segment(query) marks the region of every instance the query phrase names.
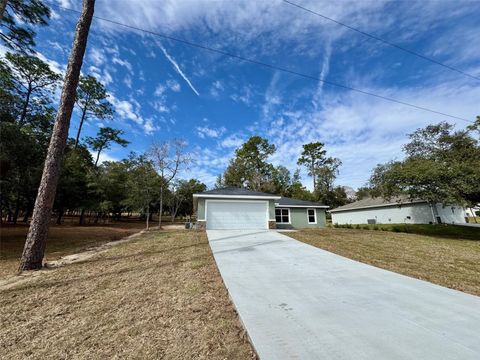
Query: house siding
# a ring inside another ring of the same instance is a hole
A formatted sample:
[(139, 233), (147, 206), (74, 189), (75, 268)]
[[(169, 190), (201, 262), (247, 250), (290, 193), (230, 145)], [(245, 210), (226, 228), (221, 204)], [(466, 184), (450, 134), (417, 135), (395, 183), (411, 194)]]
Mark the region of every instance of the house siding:
[(314, 209), (316, 210), (317, 224), (309, 224), (307, 214), (307, 207), (303, 208), (290, 208), (288, 206), (276, 206), (279, 208), (288, 208), (290, 209), (290, 224), (277, 224), (277, 229), (290, 229), (297, 228), (295, 229), (310, 228), (316, 228), (325, 227), (326, 223), (326, 214), (325, 209), (318, 208)]
[(339, 212), (332, 212), (332, 224), (367, 224), (369, 219), (375, 219), (377, 224), (401, 224), (399, 223), (421, 224), (436, 223), (436, 218), (438, 215), (443, 223), (465, 223), (465, 210), (459, 206), (448, 206), (444, 207), (442, 204), (438, 204), (433, 207), (433, 215), (431, 206), (426, 203), (415, 203), (411, 204), (405, 204), (390, 206), (361, 209), (355, 209)]

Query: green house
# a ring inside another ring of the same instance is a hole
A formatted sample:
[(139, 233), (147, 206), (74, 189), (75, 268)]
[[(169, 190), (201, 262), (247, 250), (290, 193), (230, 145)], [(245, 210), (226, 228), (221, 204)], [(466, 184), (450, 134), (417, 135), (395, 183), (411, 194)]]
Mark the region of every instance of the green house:
[(197, 228), (210, 230), (217, 229), (292, 229), (325, 227), (326, 222), (326, 211), (328, 207), (320, 203), (287, 198), (272, 194), (248, 190), (243, 188), (227, 187), (198, 193), (193, 195), (197, 216)]

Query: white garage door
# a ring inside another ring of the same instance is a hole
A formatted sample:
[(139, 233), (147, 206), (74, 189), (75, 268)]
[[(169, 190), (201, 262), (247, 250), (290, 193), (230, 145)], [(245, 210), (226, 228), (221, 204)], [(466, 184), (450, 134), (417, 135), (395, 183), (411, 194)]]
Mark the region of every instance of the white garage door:
[(207, 215), (207, 229), (267, 229), (267, 216), (268, 214), (267, 203), (262, 201), (217, 201), (207, 200), (207, 207), (206, 211)]

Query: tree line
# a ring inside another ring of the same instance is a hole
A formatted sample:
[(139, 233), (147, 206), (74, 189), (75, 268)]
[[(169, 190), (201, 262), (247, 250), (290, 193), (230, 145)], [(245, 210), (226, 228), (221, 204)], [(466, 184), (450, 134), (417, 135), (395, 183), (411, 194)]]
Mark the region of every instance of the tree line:
[(323, 143), (319, 142), (308, 143), (303, 145), (303, 150), (297, 162), (298, 166), (304, 166), (313, 180), (312, 191), (308, 190), (301, 182), (299, 167), (292, 173), (283, 165), (275, 166), (267, 160), (276, 152), (276, 146), (260, 136), (253, 136), (236, 150), (234, 157), (229, 163), (224, 173), (217, 178), (216, 187), (230, 186), (243, 187), (257, 191), (268, 192), (303, 200), (322, 202), (331, 207), (337, 207), (345, 204), (349, 201), (343, 187), (334, 184), (341, 163), (340, 159), (328, 156)]
[[(180, 141), (167, 142), (155, 145), (145, 154), (131, 153), (128, 158), (117, 162), (100, 162), (100, 155), (114, 143), (124, 147), (128, 145), (121, 130), (106, 126), (100, 127), (96, 136), (81, 137), (84, 123), (94, 120), (114, 120), (115, 115), (106, 87), (91, 75), (80, 76), (76, 87), (74, 103), (79, 113), (78, 129), (74, 138), (68, 139), (65, 147), (55, 199), (52, 208), (57, 223), (61, 224), (66, 212), (78, 214), (79, 225), (88, 221), (97, 223), (108, 217), (118, 219), (125, 213), (139, 213), (148, 222), (160, 208), (173, 217), (177, 215), (188, 216), (194, 211), (190, 194), (207, 189), (205, 185), (196, 180), (177, 180), (176, 176), (179, 168), (189, 162)], [(57, 113), (55, 91), (63, 84), (64, 78), (35, 54), (35, 35), (34, 26), (47, 26), (51, 11), (39, 0), (19, 1), (12, 0), (2, 5), (2, 15), (0, 39), (10, 51), (0, 60), (0, 219), (9, 223), (27, 222), (32, 214)], [(178, 168), (170, 172), (172, 166)]]
[(405, 155), (404, 160), (396, 160), (381, 164), (374, 168), (368, 184), (360, 189), (357, 196), (361, 198), (369, 196), (381, 196), (389, 199), (401, 195), (406, 196), (412, 200), (421, 199), (433, 203), (442, 203), (446, 205), (458, 204), (467, 207), (472, 207), (480, 203), (480, 115), (475, 121), (464, 129), (456, 130), (454, 125), (443, 122), (418, 129), (409, 135), (409, 142), (403, 148)]

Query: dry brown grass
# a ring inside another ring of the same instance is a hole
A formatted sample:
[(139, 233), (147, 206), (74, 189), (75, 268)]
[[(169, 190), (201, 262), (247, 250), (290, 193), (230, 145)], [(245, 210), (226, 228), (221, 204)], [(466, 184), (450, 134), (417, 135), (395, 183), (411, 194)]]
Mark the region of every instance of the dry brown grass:
[[(90, 226), (64, 225), (58, 226), (52, 225), (49, 232), (46, 251), (46, 261), (52, 261), (66, 255), (78, 252), (89, 247), (99, 245), (109, 241), (118, 240), (139, 231), (144, 228), (144, 223), (139, 221), (133, 222), (120, 222), (112, 224), (99, 226)], [(27, 225), (8, 226), (10, 225), (2, 225), (0, 232), (0, 279), (16, 273), (28, 229)]]
[(480, 240), (457, 239), (382, 231), (326, 228), (315, 230), (303, 230), (298, 232), (285, 234), (296, 239), (331, 252), (362, 262), (392, 271), (476, 295), (480, 295)]
[(51, 359), (149, 358), (176, 359), (246, 359), (254, 357), (254, 353), (245, 337), (213, 259), (205, 233), (182, 231), (158, 231), (145, 234), (125, 243), (116, 246), (86, 261), (47, 271), (43, 274), (6, 290), (0, 290), (1, 309), (0, 316), (0, 352), (4, 359), (32, 358)]

